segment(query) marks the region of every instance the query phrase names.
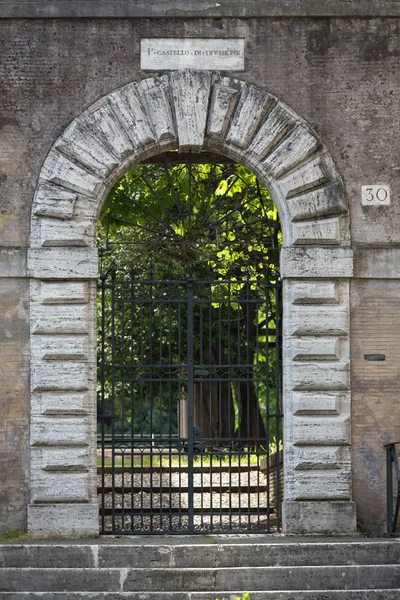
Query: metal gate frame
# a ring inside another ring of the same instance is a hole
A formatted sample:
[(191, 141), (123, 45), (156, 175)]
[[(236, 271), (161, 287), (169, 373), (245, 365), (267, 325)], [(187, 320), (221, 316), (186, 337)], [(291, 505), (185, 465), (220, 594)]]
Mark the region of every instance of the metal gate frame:
[[(137, 276), (132, 269), (122, 274), (114, 263), (101, 278), (99, 285), (102, 310), (100, 338), (99, 377), (99, 440), (101, 452), (100, 516), (102, 533), (139, 534), (235, 533), (240, 532), (263, 533), (281, 530), (282, 451), (270, 456), (271, 429), (275, 434), (276, 448), (280, 450), (282, 437), (281, 364), (281, 283), (275, 274), (268, 273), (221, 279), (193, 277), (193, 273), (186, 279), (177, 279), (171, 274), (157, 278), (152, 270), (146, 278)], [(262, 417), (257, 396), (256, 437), (250, 430), (251, 393), (255, 385), (258, 395), (261, 386), (265, 388), (265, 411)], [(163, 435), (161, 398), (168, 394), (168, 436)], [(149, 402), (150, 430), (142, 422), (139, 436), (135, 419), (142, 418), (147, 393)], [(217, 329), (217, 356), (207, 361), (205, 347), (211, 348), (211, 331)], [(276, 301), (275, 311), (279, 318), (274, 332), (270, 325), (269, 306), (272, 297)], [(224, 422), (222, 390), (228, 395), (228, 423)], [(185, 412), (181, 399), (185, 389), (187, 394), (187, 430), (183, 431)], [(179, 412), (172, 436), (172, 399), (176, 394), (175, 409)], [(276, 355), (274, 373), (269, 372), (268, 361), (271, 351)], [(207, 433), (204, 428), (208, 403), (209, 413), (217, 411), (217, 416), (209, 420)], [(245, 400), (247, 413), (247, 435), (243, 435), (242, 423)], [(255, 328), (255, 350), (250, 348), (250, 328)], [(171, 331), (171, 306), (175, 310), (176, 332)], [(237, 332), (232, 336), (233, 321), (230, 314), (236, 310)], [(256, 311), (256, 321), (250, 324), (250, 308)], [(258, 309), (266, 311), (263, 324), (259, 318)], [(264, 337), (265, 349), (261, 352), (259, 340)], [(234, 430), (238, 430), (227, 439), (226, 429)], [(162, 319), (163, 306), (167, 309), (167, 320)], [(270, 394), (275, 392), (275, 406), (271, 404)], [(147, 330), (143, 324), (148, 305)], [(224, 334), (222, 313), (227, 317)], [(264, 351), (265, 363), (258, 362)], [(238, 324), (244, 317), (249, 322)], [(145, 351), (145, 335), (149, 342)], [(130, 412), (125, 406), (128, 397)], [(236, 350), (233, 341), (237, 334)], [(227, 347), (223, 350), (224, 335)], [(130, 431), (126, 425), (130, 418)], [(158, 352), (158, 362), (153, 359)], [(164, 362), (163, 352), (168, 352)], [(231, 361), (236, 352), (236, 362)]]

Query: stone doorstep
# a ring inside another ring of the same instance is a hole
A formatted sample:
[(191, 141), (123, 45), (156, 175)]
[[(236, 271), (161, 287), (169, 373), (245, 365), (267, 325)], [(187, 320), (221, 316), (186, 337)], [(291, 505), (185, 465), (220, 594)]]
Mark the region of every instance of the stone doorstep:
[(184, 569), (180, 568), (94, 568), (52, 568), (5, 568), (1, 569), (1, 584), (4, 591), (61, 592), (71, 591), (116, 592), (142, 592), (147, 591), (160, 592), (171, 591), (186, 592), (190, 591), (217, 592), (221, 590), (228, 590), (233, 593), (237, 589), (245, 589), (278, 591), (358, 590), (361, 582), (364, 589), (397, 589), (400, 579), (400, 564), (388, 565), (286, 566), (269, 567), (203, 568)]

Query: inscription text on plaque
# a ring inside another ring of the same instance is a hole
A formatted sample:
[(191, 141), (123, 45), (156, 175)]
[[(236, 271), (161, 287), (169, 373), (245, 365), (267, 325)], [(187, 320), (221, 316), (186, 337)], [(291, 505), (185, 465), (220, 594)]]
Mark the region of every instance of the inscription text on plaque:
[(141, 41), (140, 54), (142, 70), (172, 70), (188, 68), (207, 70), (217, 70), (240, 71), (244, 70), (244, 39), (187, 38), (143, 38)]

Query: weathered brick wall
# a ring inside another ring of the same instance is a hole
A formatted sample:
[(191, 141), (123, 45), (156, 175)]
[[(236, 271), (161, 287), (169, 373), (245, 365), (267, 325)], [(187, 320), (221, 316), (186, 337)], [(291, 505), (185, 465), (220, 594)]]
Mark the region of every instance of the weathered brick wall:
[[(383, 494), (386, 476), (383, 444), (400, 440), (400, 354), (399, 350), (400, 330), (400, 282), (382, 279), (378, 281), (355, 280), (352, 285), (351, 308), (352, 348), (352, 427), (353, 449), (353, 491), (358, 503), (358, 517), (361, 528), (374, 533), (382, 532), (385, 526), (386, 506)], [(365, 360), (365, 354), (383, 354), (386, 358), (384, 362), (372, 362)]]
[(6, 528), (17, 528), (25, 525), (26, 517), (26, 505), (28, 498), (28, 454), (29, 420), (28, 402), (29, 382), (29, 336), (26, 324), (28, 313), (28, 292), (26, 282), (22, 280), (10, 280), (0, 279), (0, 445), (0, 522)]
[[(398, 52), (400, 33), (400, 19), (342, 19), (338, 18), (170, 19), (97, 19), (0, 20), (0, 249), (24, 249), (28, 245), (30, 210), (39, 170), (52, 144), (70, 122), (98, 98), (128, 82), (149, 75), (139, 71), (139, 41), (141, 37), (246, 37), (246, 70), (239, 77), (269, 90), (306, 119), (322, 138), (344, 179), (351, 207), (353, 246), (399, 246), (400, 240), (399, 217), (400, 172), (398, 168), (400, 105), (400, 80), (398, 76)], [(382, 518), (384, 457), (381, 443), (399, 437), (400, 421), (396, 412), (396, 324), (399, 320), (396, 312), (400, 283), (393, 279), (389, 283), (358, 281), (353, 284), (352, 356), (354, 496), (358, 503), (360, 523), (371, 532)], [(22, 261), (0, 252), (1, 375), (0, 420), (1, 523), (24, 526), (24, 506), (28, 489), (27, 418), (29, 409), (27, 294)], [(360, 185), (375, 182), (390, 183), (394, 200), (391, 206), (377, 209), (361, 207)], [(387, 330), (387, 362), (376, 365), (364, 362), (365, 344), (375, 353), (386, 344), (380, 335)], [(390, 307), (392, 322), (379, 321)], [(22, 277), (11, 280), (3, 279), (11, 272)], [(362, 320), (362, 310), (367, 311), (366, 324)]]

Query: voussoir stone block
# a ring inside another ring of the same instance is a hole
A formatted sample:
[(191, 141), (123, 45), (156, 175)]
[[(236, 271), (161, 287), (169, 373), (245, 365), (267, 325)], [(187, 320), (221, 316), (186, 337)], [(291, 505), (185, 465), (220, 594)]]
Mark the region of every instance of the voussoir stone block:
[(347, 210), (344, 198), (343, 185), (339, 182), (335, 182), (323, 187), (309, 191), (300, 195), (294, 196), (288, 200), (288, 204), (292, 217), (293, 223), (304, 220), (315, 219), (337, 215), (346, 214)]
[[(70, 246), (74, 247), (81, 246), (90, 246), (95, 235), (95, 228), (93, 223), (88, 221), (82, 221), (78, 222), (43, 218), (40, 222), (40, 237), (35, 245), (44, 247), (57, 246), (65, 247)], [(36, 241), (32, 235), (32, 243)]]
[(223, 138), (226, 133), (239, 96), (239, 91), (224, 85), (218, 84), (214, 84), (211, 100), (211, 104), (208, 117), (207, 131), (207, 135), (213, 138)]
[(242, 90), (240, 99), (229, 130), (226, 139), (227, 143), (242, 149), (247, 148), (251, 141), (253, 136), (265, 117), (277, 101), (272, 95), (252, 85), (246, 84)]
[(74, 207), (77, 197), (77, 193), (65, 189), (49, 183), (41, 183), (36, 192), (33, 207), (33, 214), (37, 216), (47, 217), (51, 217), (59, 219), (73, 219)]
[[(119, 129), (123, 132), (123, 139), (131, 141), (126, 147), (129, 151), (129, 146), (134, 150), (147, 146), (151, 146), (155, 144), (156, 139), (143, 104), (139, 87), (135, 84), (129, 84), (118, 90), (112, 93), (108, 98), (111, 107), (118, 120)], [(117, 150), (123, 156), (125, 153), (125, 147), (123, 143)]]
[[(157, 141), (174, 140), (177, 136), (171, 103), (170, 84), (167, 75), (159, 78), (151, 78), (143, 80), (139, 85), (147, 110)], [(141, 135), (144, 143), (145, 135)], [(146, 132), (148, 137), (150, 132)]]
[(319, 142), (315, 136), (307, 129), (301, 125), (294, 128), (287, 138), (264, 160), (264, 164), (267, 169), (272, 172), (275, 177), (280, 178), (288, 171), (303, 161), (318, 148)]
[(208, 101), (210, 93), (211, 83), (211, 78), (210, 73), (203, 71), (177, 71), (170, 74), (171, 83), (176, 117), (176, 121), (179, 143), (179, 152), (186, 152), (190, 150), (195, 152), (199, 152), (203, 149), (208, 109)]
[(293, 243), (298, 245), (303, 244), (327, 244), (334, 245), (339, 244), (340, 236), (340, 221), (338, 217), (328, 219), (312, 221), (294, 222), (293, 225)]
[(59, 140), (56, 142), (55, 147), (58, 151), (66, 156), (73, 162), (79, 162), (92, 173), (100, 178), (106, 177), (112, 169), (118, 165), (118, 159), (104, 145), (96, 136), (95, 132), (86, 124), (80, 120), (75, 120), (67, 129)]
[(42, 180), (54, 183), (81, 194), (91, 196), (95, 194), (102, 181), (99, 177), (94, 175), (86, 170), (55, 150), (51, 150), (42, 168), (41, 175)]
[(298, 195), (303, 194), (333, 180), (332, 179), (331, 170), (324, 159), (326, 157), (317, 156), (317, 157), (309, 160), (306, 164), (301, 166), (291, 173), (280, 179), (279, 184), (283, 194), (288, 199)]
[(251, 155), (256, 157), (260, 160), (264, 159), (283, 139), (289, 132), (294, 127), (295, 121), (292, 114), (287, 111), (280, 103), (273, 108), (260, 128), (254, 137), (247, 151)]

